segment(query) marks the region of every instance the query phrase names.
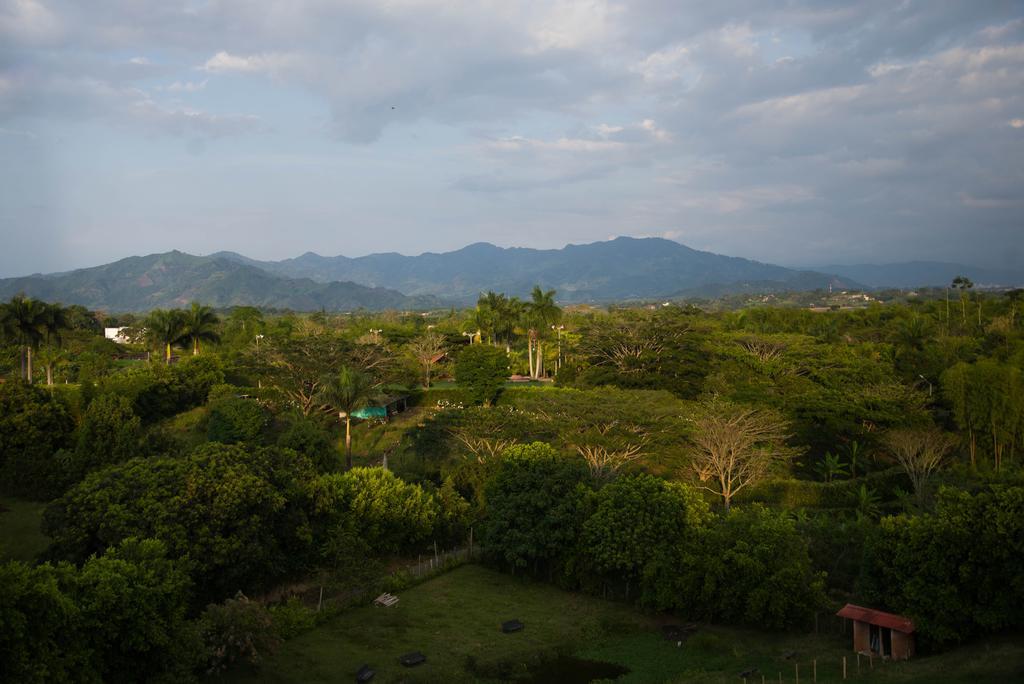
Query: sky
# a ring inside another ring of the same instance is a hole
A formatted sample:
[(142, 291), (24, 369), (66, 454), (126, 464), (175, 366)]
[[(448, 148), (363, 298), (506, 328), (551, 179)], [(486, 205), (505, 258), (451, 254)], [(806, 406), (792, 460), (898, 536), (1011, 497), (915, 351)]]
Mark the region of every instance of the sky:
[(177, 249), (199, 255), (228, 249), (261, 259), (280, 259), (312, 251), (326, 255), (453, 250), (475, 241), (546, 249), (626, 235), (667, 237), (698, 249), (793, 266), (937, 260), (1016, 268), (1024, 261), (1024, 3), (1020, 0), (700, 0), (411, 1), (407, 0), (0, 0), (0, 277), (92, 266), (133, 255)]

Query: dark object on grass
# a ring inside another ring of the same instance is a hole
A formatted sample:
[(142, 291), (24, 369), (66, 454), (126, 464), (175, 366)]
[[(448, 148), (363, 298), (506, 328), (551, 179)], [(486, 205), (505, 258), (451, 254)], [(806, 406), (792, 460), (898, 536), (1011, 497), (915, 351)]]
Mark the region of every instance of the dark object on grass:
[(759, 669), (755, 667), (744, 671), (739, 674), (740, 678), (746, 679), (755, 675), (759, 673)]
[(793, 650), (795, 651), (790, 651), (784, 654), (784, 658), (787, 660), (791, 660), (797, 657), (797, 651)]
[(373, 679), (376, 673), (375, 670), (371, 669), (366, 663), (356, 672), (356, 682), (361, 684), (362, 683), (368, 682)]
[(671, 624), (663, 625), (661, 629), (664, 637), (668, 640), (674, 642), (680, 642), (685, 640), (694, 634), (698, 629), (698, 625), (694, 623), (689, 623), (685, 625)]
[(426, 662), (426, 656), (417, 650), (406, 654), (400, 657), (399, 662), (406, 667), (414, 667)]
[(506, 633), (511, 633), (520, 631), (524, 628), (524, 624), (518, 620), (514, 619), (502, 623), (501, 628), (502, 632)]

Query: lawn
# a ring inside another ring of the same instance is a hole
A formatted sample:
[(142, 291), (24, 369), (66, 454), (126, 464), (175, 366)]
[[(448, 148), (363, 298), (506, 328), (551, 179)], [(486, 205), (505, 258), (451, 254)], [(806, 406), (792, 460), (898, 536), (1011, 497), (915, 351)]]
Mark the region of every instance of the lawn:
[(6, 497), (0, 497), (0, 561), (10, 560), (31, 561), (49, 545), (49, 539), (40, 532), (40, 525), (45, 503), (24, 501)]
[[(740, 682), (739, 673), (756, 667), (759, 671), (748, 682), (779, 681), (793, 682), (799, 664), (801, 681), (812, 682), (813, 660), (817, 661), (818, 682), (841, 681), (841, 658), (847, 656), (850, 681), (967, 683), (976, 684), (1017, 681), (1024, 670), (1024, 651), (1018, 639), (997, 639), (938, 656), (900, 664), (875, 662), (872, 670), (864, 659), (859, 677), (846, 638), (836, 635), (783, 634), (718, 627), (703, 627), (680, 646), (663, 638), (660, 627), (667, 619), (642, 614), (627, 606), (556, 589), (548, 585), (509, 576), (469, 564), (402, 593), (400, 602), (392, 608), (361, 607), (347, 612), (321, 626), (284, 644), (277, 654), (265, 660), (258, 671), (234, 671), (225, 681), (312, 682), (352, 681), (360, 665), (368, 664), (378, 671), (374, 682), (557, 681), (572, 684), (566, 673), (556, 677), (536, 666), (562, 655), (619, 664), (631, 670), (616, 681), (626, 684), (645, 682)], [(420, 650), (428, 657), (426, 664), (408, 670), (397, 663), (400, 654)], [(522, 633), (502, 634), (499, 623), (515, 617), (527, 625)]]

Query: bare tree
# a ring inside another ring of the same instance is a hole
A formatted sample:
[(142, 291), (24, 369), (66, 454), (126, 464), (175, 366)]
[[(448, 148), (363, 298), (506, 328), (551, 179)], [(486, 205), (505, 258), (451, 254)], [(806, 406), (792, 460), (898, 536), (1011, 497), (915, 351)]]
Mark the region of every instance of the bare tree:
[(910, 479), (918, 500), (922, 502), (927, 492), (928, 481), (935, 471), (943, 466), (948, 455), (957, 443), (957, 438), (936, 428), (924, 429), (901, 429), (890, 431), (885, 437), (884, 442), (889, 452), (906, 473)]
[(615, 476), (621, 468), (644, 455), (643, 449), (647, 440), (643, 440), (639, 443), (627, 444), (617, 449), (602, 445), (576, 445), (576, 450), (586, 461), (592, 476), (598, 479), (607, 479)]
[(692, 438), (692, 467), (701, 483), (713, 483), (702, 487), (722, 497), (725, 510), (729, 509), (732, 498), (742, 489), (762, 479), (774, 465), (793, 455), (793, 450), (785, 445), (788, 435), (788, 424), (782, 416), (773, 410), (744, 407), (717, 400), (708, 405), (702, 415), (694, 420), (695, 432)]
[(451, 431), (452, 435), (476, 458), (477, 462), (482, 463), (498, 456), (507, 449), (515, 445), (518, 440), (514, 438), (488, 438), (475, 436), (465, 429), (456, 429)]
[(431, 331), (424, 335), (411, 341), (408, 346), (410, 352), (420, 365), (424, 373), (424, 388), (430, 388), (431, 367), (443, 356), (445, 350), (443, 336)]

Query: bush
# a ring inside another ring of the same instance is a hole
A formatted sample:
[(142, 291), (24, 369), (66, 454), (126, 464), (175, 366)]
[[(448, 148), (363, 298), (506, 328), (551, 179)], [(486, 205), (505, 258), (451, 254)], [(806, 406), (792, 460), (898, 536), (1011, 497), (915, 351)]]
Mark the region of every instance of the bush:
[(868, 602), (911, 616), (926, 643), (943, 645), (960, 642), (978, 634), (1024, 627), (1024, 578), (1019, 569), (1024, 553), (1024, 487), (993, 486), (989, 490), (973, 494), (947, 488), (940, 490), (934, 513), (917, 516), (900, 516), (884, 518), (877, 533), (868, 538), (858, 590)]
[(389, 471), (381, 468), (355, 468), (343, 474), (329, 474), (317, 478), (312, 487), (315, 509), (323, 524), (327, 538), (355, 535), (372, 553), (395, 553), (406, 550), (430, 538), (438, 517), (438, 503), (419, 486), (406, 483)]
[(58, 450), (69, 445), (75, 423), (66, 406), (55, 399), (46, 391), (17, 380), (0, 384), (0, 482), (5, 491), (14, 495), (39, 499), (49, 498), (60, 492), (64, 485), (64, 476), (55, 457)]
[(220, 604), (209, 604), (200, 619), (200, 630), (208, 654), (207, 673), (211, 674), (225, 670), (236, 662), (244, 662), (253, 665), (258, 664), (262, 655), (274, 652), (281, 642), (274, 628), (271, 613), (259, 603), (250, 600), (240, 592), (235, 598), (229, 599)]
[(228, 444), (241, 443), (255, 443), (259, 441), (269, 421), (269, 414), (256, 400), (239, 398), (219, 399), (211, 404), (207, 428), (207, 436), (210, 441)]
[(697, 543), (682, 552), (677, 586), (678, 608), (705, 619), (739, 623), (766, 628), (802, 627), (813, 613), (824, 604), (824, 576), (812, 566), (806, 542), (798, 532), (793, 521), (785, 514), (754, 505), (734, 509), (708, 527)]
[(14, 562), (0, 566), (0, 626), (0, 681), (19, 682), (80, 681), (149, 681), (163, 677), (170, 681), (189, 681), (199, 648), (190, 624), (185, 619), (189, 582), (184, 561), (167, 560), (164, 546), (158, 541), (130, 539), (100, 556), (90, 558), (80, 570), (69, 564), (31, 566)]
[(487, 515), (481, 536), (481, 548), (487, 557), (514, 570), (518, 568), (531, 568), (536, 574), (546, 570), (549, 574), (563, 567), (579, 536), (582, 520), (583, 483), (589, 478), (582, 459), (568, 458), (559, 454), (546, 443), (513, 446), (505, 451), (496, 474), (486, 485)]
[(78, 440), (75, 452), (76, 479), (80, 479), (86, 473), (97, 468), (124, 461), (139, 455), (141, 435), (141, 421), (133, 412), (131, 401), (126, 398), (105, 393), (92, 401), (86, 411), (78, 433)]
[(456, 382), (467, 391), (473, 403), (489, 406), (496, 400), (510, 374), (508, 358), (505, 352), (499, 348), (479, 344), (469, 346), (462, 350), (457, 359), (455, 369)]
[(338, 470), (341, 465), (341, 461), (335, 448), (330, 433), (319, 424), (309, 419), (302, 417), (296, 417), (278, 438), (277, 443), (279, 447), (290, 449), (309, 458), (320, 472), (330, 472)]
[(307, 489), (315, 472), (308, 460), (293, 452), (279, 449), (246, 449), (238, 445), (206, 444), (184, 458), (137, 458), (91, 474), (47, 507), (43, 519), (43, 531), (52, 538), (49, 557), (79, 562), (130, 536), (162, 539), (173, 557), (190, 556), (192, 574), (201, 598), (222, 598), (239, 590), (261, 588), (288, 573), (303, 568), (311, 549)]

